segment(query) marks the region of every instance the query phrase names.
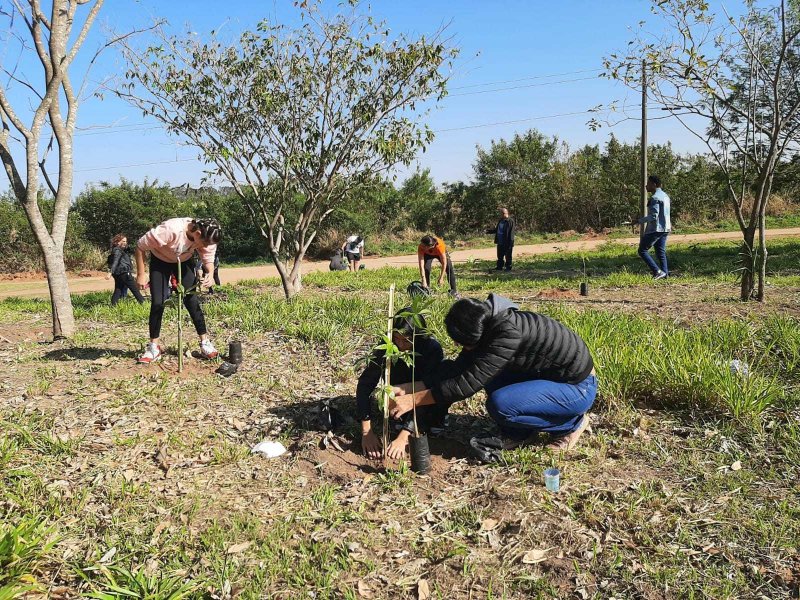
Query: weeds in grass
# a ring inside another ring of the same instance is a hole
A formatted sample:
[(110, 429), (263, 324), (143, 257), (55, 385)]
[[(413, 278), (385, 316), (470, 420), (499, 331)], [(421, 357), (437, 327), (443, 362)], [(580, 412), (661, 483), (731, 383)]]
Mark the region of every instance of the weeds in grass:
[(41, 589), (35, 573), (39, 564), (44, 561), (56, 542), (52, 531), (36, 518), (28, 516), (13, 522), (0, 522), (0, 599), (13, 599)]
[[(180, 600), (184, 598), (192, 597), (198, 586), (197, 582), (187, 581), (179, 577), (161, 574), (149, 575), (141, 569), (135, 571), (119, 566), (112, 566), (83, 571), (82, 575), (85, 580), (91, 584), (94, 590), (85, 597), (99, 600)], [(104, 579), (99, 582), (95, 581), (94, 572), (99, 572)]]

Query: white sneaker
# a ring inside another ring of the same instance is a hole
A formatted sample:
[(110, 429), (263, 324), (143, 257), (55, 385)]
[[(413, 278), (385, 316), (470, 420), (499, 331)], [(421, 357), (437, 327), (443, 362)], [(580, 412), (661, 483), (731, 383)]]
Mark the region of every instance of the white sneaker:
[(143, 354), (138, 357), (138, 362), (144, 364), (148, 364), (156, 362), (162, 359), (162, 350), (157, 344), (149, 341), (146, 345), (145, 350)]
[(200, 341), (200, 353), (203, 358), (208, 359), (213, 359), (217, 358), (218, 354), (217, 350), (209, 339), (205, 339)]
[(655, 275), (653, 277), (654, 280), (658, 280), (663, 279), (667, 277), (667, 273), (663, 271), (660, 271)]

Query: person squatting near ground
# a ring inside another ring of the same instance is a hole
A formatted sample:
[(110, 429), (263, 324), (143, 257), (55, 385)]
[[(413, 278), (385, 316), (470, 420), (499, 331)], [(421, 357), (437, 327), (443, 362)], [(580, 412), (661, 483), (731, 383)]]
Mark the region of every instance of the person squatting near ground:
[(457, 290), (456, 278), (452, 261), (443, 240), (430, 235), (427, 235), (422, 238), (418, 248), (417, 254), (419, 267), (420, 277), (425, 288), (429, 288), (432, 263), (434, 259), (439, 260), (442, 267), (438, 282), (440, 286), (444, 283), (445, 274), (447, 276), (450, 288), (449, 293), (455, 297), (459, 297)]
[(486, 410), (499, 427), (500, 436), (487, 435), (473, 438), (470, 443), (476, 455), (485, 462), (499, 460), (502, 451), (538, 442), (541, 434), (547, 434), (552, 449), (571, 450), (589, 424), (588, 412), (596, 397), (597, 383), (591, 355), (584, 341), (566, 326), (541, 314), (521, 310), (507, 298), (491, 293), (488, 300), (463, 299), (454, 303), (444, 320), (448, 333), (463, 349), (455, 361), (445, 361), (440, 368), (415, 384), (416, 392), (412, 395), (408, 384), (396, 387), (390, 411), (392, 418), (400, 418), (415, 406), (435, 406), (444, 412), (454, 403), (472, 396), (484, 388), (487, 394)]
[[(442, 347), (436, 339), (425, 332), (427, 324), (422, 316), (421, 329), (416, 329), (410, 317), (402, 316), (410, 310), (404, 307), (395, 318), (393, 325), (393, 343), (402, 351), (410, 351), (413, 345), (416, 354), (414, 376), (421, 379), (431, 376), (440, 366), (444, 358)], [(356, 391), (356, 398), (358, 417), (362, 425), (362, 447), (365, 455), (373, 459), (381, 458), (381, 443), (372, 428), (373, 409), (372, 394), (378, 385), (385, 369), (385, 350), (376, 350), (368, 358), (367, 366), (359, 378)], [(387, 449), (387, 455), (396, 460), (405, 456), (409, 437), (414, 431), (413, 412), (408, 412), (402, 419), (393, 422), (400, 432)], [(421, 433), (427, 433), (436, 428), (443, 428), (447, 412), (445, 406), (441, 404), (417, 409), (417, 423)], [(391, 384), (396, 385), (413, 382), (412, 368), (403, 361), (399, 361), (391, 366)]]
[(131, 256), (128, 250), (128, 245), (127, 236), (121, 233), (114, 236), (111, 241), (111, 248), (108, 260), (108, 264), (110, 275), (114, 279), (115, 285), (111, 300), (111, 305), (115, 306), (119, 300), (126, 296), (128, 288), (140, 304), (144, 303), (144, 299), (132, 275), (132, 263)]
[[(659, 280), (668, 277), (669, 273), (666, 252), (666, 245), (668, 236), (671, 230), (670, 209), (670, 198), (661, 188), (661, 179), (655, 175), (650, 175), (646, 185), (646, 190), (652, 194), (648, 202), (647, 215), (639, 220), (640, 225), (646, 224), (638, 249), (638, 253), (651, 270), (654, 279)], [(659, 264), (650, 256), (649, 251), (650, 247), (655, 247), (655, 252)]]
[(331, 257), (329, 265), (329, 271), (344, 271), (348, 270), (348, 260), (344, 257), (342, 249), (337, 249)]
[[(150, 339), (143, 354), (139, 358), (139, 362), (147, 364), (161, 359), (162, 353), (159, 340), (164, 310), (164, 304), (171, 294), (170, 278), (178, 276), (178, 260), (180, 264), (182, 284), (187, 291), (193, 289), (198, 281), (192, 257), (195, 250), (199, 254), (206, 274), (201, 282), (201, 286), (210, 286), (212, 278), (214, 255), (222, 233), (217, 221), (213, 219), (174, 218), (166, 221), (149, 231), (139, 239), (135, 254), (137, 266), (137, 283), (143, 290), (147, 283), (144, 262), (145, 253), (150, 252), (150, 263), (149, 276), (151, 295), (151, 304), (149, 320), (149, 331)], [(208, 335), (205, 320), (197, 294), (185, 294), (184, 303), (200, 338), (200, 355), (211, 360), (219, 355)]]
[(509, 272), (512, 268), (512, 259), (515, 236), (516, 224), (514, 219), (509, 216), (509, 212), (507, 208), (500, 208), (500, 218), (494, 230), (494, 242), (497, 247), (497, 263), (496, 270), (500, 271), (504, 269)]
[(359, 270), (360, 263), (362, 256), (364, 253), (364, 242), (363, 238), (357, 235), (353, 235), (348, 237), (344, 244), (342, 246), (342, 251), (345, 252), (349, 265), (350, 270), (354, 272)]

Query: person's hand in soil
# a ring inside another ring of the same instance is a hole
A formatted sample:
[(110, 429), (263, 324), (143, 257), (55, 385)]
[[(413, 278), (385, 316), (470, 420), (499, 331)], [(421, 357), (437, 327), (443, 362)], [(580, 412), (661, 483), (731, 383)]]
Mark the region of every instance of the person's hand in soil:
[(390, 443), (387, 449), (387, 456), (392, 459), (398, 460), (406, 457), (406, 449), (408, 444), (408, 440), (410, 436), (410, 432), (406, 430), (401, 430), (397, 437)]
[(370, 430), (362, 434), (362, 448), (365, 455), (366, 456), (371, 459), (381, 459), (381, 446), (380, 441), (373, 431)]

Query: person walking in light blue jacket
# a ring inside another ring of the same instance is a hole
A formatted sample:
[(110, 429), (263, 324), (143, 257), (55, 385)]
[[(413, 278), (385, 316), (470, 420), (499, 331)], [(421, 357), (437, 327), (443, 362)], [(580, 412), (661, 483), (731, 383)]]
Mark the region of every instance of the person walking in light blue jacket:
[[(666, 245), (668, 236), (671, 230), (670, 209), (670, 198), (661, 188), (661, 179), (655, 175), (650, 175), (645, 189), (652, 194), (648, 202), (647, 215), (639, 220), (639, 223), (645, 226), (638, 250), (639, 255), (649, 267), (655, 280), (666, 278), (669, 274), (666, 252)], [(650, 247), (655, 247), (655, 253), (658, 260), (658, 265), (649, 252)]]

